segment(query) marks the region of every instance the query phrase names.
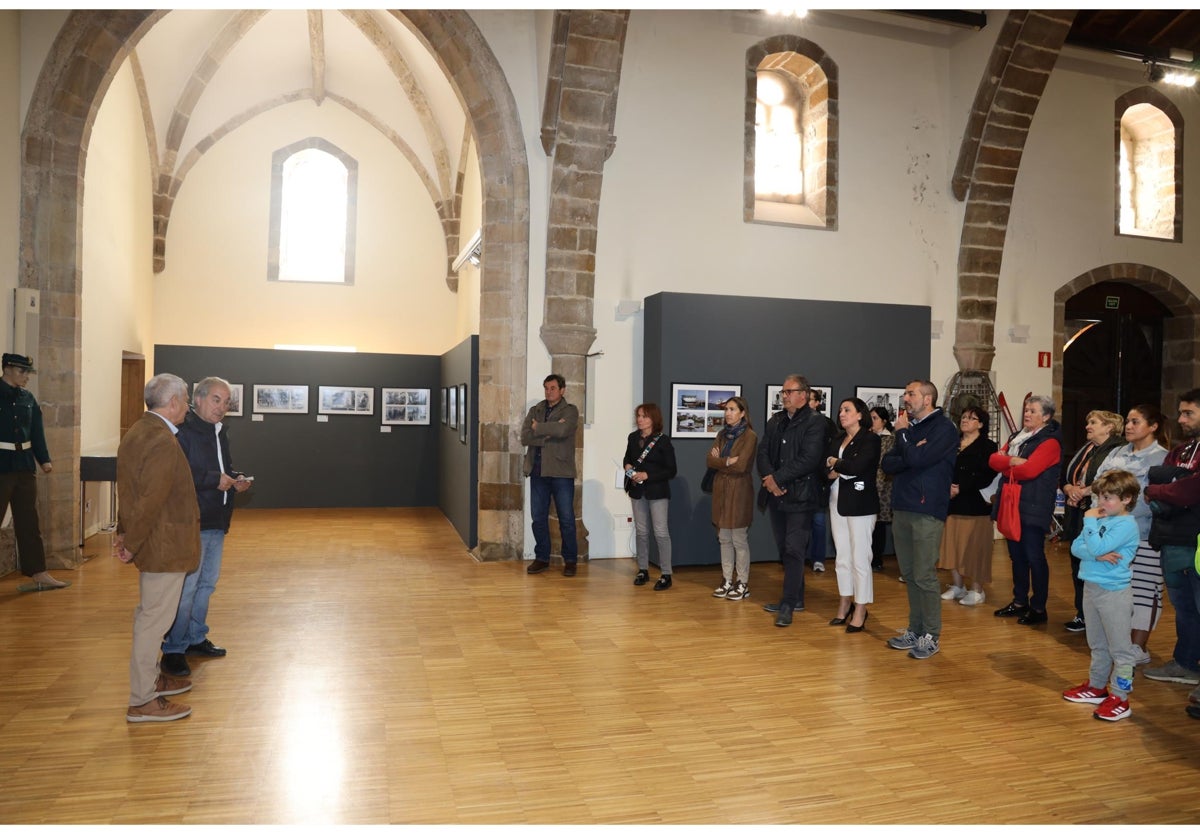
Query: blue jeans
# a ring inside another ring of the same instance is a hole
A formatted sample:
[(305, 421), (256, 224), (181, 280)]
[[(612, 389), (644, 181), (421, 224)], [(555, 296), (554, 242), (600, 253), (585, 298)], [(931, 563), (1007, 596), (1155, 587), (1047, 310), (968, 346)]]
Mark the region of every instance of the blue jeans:
[[(1175, 610), (1177, 640), (1173, 657), (1179, 665), (1193, 671), (1200, 670), (1200, 578), (1192, 566), (1181, 573), (1167, 576), (1167, 589), (1169, 598)], [(1194, 556), (1195, 550), (1189, 546), (1179, 546), (1163, 545), (1161, 555), (1164, 567), (1175, 564), (1171, 562)]]
[(184, 653), (189, 646), (202, 643), (210, 630), (206, 621), (210, 601), (220, 574), (225, 532), (219, 529), (200, 531), (201, 555), (199, 569), (186, 575), (174, 623), (162, 643), (162, 652), (167, 653)]
[(530, 476), (532, 530), (535, 538), (535, 559), (548, 562), (551, 550), (549, 520), (549, 509), (551, 498), (553, 498), (559, 522), (563, 563), (574, 564), (577, 560), (577, 549), (574, 504), (574, 478)]
[(1022, 520), (1020, 541), (1007, 540), (1007, 544), (1012, 565), (1013, 587), (1013, 603), (1022, 606), (1026, 606), (1039, 613), (1045, 613), (1048, 595), (1049, 569), (1045, 551), (1046, 529), (1033, 526)]

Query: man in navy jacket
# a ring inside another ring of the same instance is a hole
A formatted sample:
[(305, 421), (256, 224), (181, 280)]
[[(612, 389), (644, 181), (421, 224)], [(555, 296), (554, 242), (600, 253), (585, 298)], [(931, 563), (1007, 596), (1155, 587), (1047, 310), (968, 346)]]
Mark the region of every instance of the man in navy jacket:
[(936, 405), (938, 393), (936, 386), (925, 380), (913, 380), (907, 386), (901, 402), (907, 414), (902, 411), (895, 422), (895, 444), (881, 460), (882, 471), (892, 476), (893, 538), (901, 574), (906, 582), (910, 607), (909, 626), (903, 634), (888, 640), (888, 646), (898, 650), (907, 650), (913, 659), (926, 659), (938, 652), (941, 629), (941, 603), (936, 567), (944, 525), (948, 512), (959, 434), (953, 422)]
[(195, 386), (193, 406), (176, 436), (190, 466), (200, 513), (201, 566), (186, 576), (174, 623), (162, 643), (161, 671), (172, 676), (186, 676), (191, 673), (186, 656), (219, 657), (226, 655), (226, 650), (215, 645), (208, 639), (207, 611), (220, 573), (224, 539), (231, 521), (235, 493), (250, 489), (250, 480), (233, 469), (228, 437), (222, 421), (230, 406), (231, 390), (229, 383), (218, 377), (206, 377)]

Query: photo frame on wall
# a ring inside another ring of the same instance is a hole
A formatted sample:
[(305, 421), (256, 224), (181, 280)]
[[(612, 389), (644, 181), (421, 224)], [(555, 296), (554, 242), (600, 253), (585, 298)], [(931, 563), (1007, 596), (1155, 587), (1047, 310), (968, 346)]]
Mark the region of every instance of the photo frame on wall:
[[(238, 417), (243, 416), (243, 400), (244, 388), (242, 384), (238, 384), (230, 383), (230, 398), (229, 407), (224, 416), (233, 416)], [(195, 403), (195, 392), (199, 383), (193, 383), (191, 393), (193, 406)]]
[(458, 413), (458, 400), (457, 396), (458, 392), (456, 386), (450, 386), (447, 388), (448, 404), (447, 414), (448, 420), (448, 424), (451, 429), (458, 429), (459, 424)]
[(459, 416), (459, 421), (458, 426), (460, 442), (465, 443), (467, 439), (468, 419), (467, 387), (465, 383), (457, 385), (457, 396)]
[(904, 391), (903, 387), (898, 388), (877, 386), (857, 386), (855, 395), (864, 402), (869, 409), (879, 406), (887, 408), (891, 419), (895, 421), (899, 409), (902, 405), (901, 401)]
[[(762, 419), (763, 425), (774, 414), (783, 410), (782, 391), (782, 384), (766, 386), (766, 392), (765, 413)], [(830, 417), (828, 407), (832, 390), (831, 386), (822, 386), (810, 385), (810, 390), (821, 397), (821, 412)]]
[(430, 425), (430, 389), (406, 388), (385, 388), (381, 392), (382, 408), (382, 421), (384, 425)]
[(443, 425), (449, 425), (448, 403), (448, 399), (449, 388), (444, 386), (441, 390), (441, 411), (440, 420)]
[(374, 388), (343, 386), (318, 386), (319, 395), (318, 414), (334, 414), (373, 415)]
[(253, 388), (254, 403), (253, 408), (254, 413), (283, 413), (308, 414), (308, 405), (309, 385), (259, 385), (255, 384)]
[(708, 438), (724, 428), (724, 403), (731, 397), (741, 395), (741, 385), (679, 384), (673, 383), (668, 433), (675, 438)]

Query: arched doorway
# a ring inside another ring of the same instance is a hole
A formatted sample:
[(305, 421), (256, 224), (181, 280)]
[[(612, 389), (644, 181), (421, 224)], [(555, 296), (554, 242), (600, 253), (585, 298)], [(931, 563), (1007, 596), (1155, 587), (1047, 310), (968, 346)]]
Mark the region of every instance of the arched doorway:
[[(19, 287), (43, 292), (38, 361), (45, 370), (39, 382), (41, 401), (46, 408), (48, 441), (58, 466), (41, 496), (43, 528), (50, 553), (68, 565), (75, 555), (79, 487), (82, 287), (82, 183), (91, 129), (101, 102), (128, 51), (166, 14), (163, 10), (73, 11), (56, 36), (34, 90), (22, 135), (22, 154)], [(480, 421), (479, 555), (490, 558), (520, 558), (523, 553), (523, 483), (510, 464), (524, 407), (527, 330), (529, 192), (527, 155), (515, 100), (495, 55), (468, 13), (454, 11), (392, 12), (421, 38), (451, 81), (469, 118), (479, 151), (483, 198), (484, 249), (481, 264), (480, 347), (479, 417)]]
[(1081, 445), (1083, 420), (1089, 410), (1102, 407), (1123, 412), (1137, 402), (1152, 402), (1163, 407), (1170, 418), (1180, 393), (1195, 384), (1200, 368), (1196, 347), (1200, 321), (1200, 300), (1172, 275), (1152, 267), (1138, 264), (1113, 264), (1094, 268), (1060, 287), (1055, 293), (1054, 336), (1054, 396), (1063, 409), (1064, 445), (1068, 452)]
[(1066, 301), (1064, 314), (1067, 337), (1064, 343), (1061, 415), (1065, 450), (1073, 451), (1083, 444), (1083, 429), (1087, 413), (1095, 409), (1104, 409), (1125, 413), (1131, 406), (1143, 403), (1161, 405), (1162, 392), (1163, 324), (1173, 313), (1150, 293), (1124, 283), (1103, 282), (1083, 290)]

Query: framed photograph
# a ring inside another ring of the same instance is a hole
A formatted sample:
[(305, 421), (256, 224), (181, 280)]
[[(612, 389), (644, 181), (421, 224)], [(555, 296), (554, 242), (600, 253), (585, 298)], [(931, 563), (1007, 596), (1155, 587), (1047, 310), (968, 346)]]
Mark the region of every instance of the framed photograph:
[[(230, 399), (229, 408), (224, 416), (237, 416), (239, 417), (243, 415), (242, 406), (243, 394), (244, 390), (242, 384), (236, 384), (230, 383)], [(195, 400), (195, 392), (199, 383), (193, 383), (192, 390), (192, 399), (193, 405)]]
[[(782, 384), (766, 386), (766, 392), (765, 413), (761, 419), (761, 423), (765, 426), (766, 421), (774, 414), (783, 410), (782, 393)], [(810, 385), (810, 389), (813, 393), (818, 394), (821, 400), (821, 412), (829, 417), (829, 402), (831, 398), (832, 386), (822, 386)]]
[(253, 385), (253, 392), (254, 402), (253, 409), (254, 413), (287, 413), (308, 414), (308, 407), (309, 385)]
[(373, 403), (374, 389), (366, 387), (334, 386), (318, 386), (319, 395), (318, 414), (336, 414), (373, 415)]
[(386, 388), (382, 389), (382, 422), (386, 425), (430, 425), (430, 389), (402, 388)]
[(741, 385), (673, 384), (668, 433), (674, 438), (709, 438), (724, 427), (724, 403), (731, 397), (741, 395)]
[(441, 415), (440, 420), (443, 425), (449, 425), (448, 400), (449, 388), (444, 386), (441, 390)]
[(448, 406), (447, 410), (448, 424), (451, 429), (458, 429), (459, 424), (458, 411), (457, 386), (450, 386), (446, 389), (448, 394)]
[(856, 396), (864, 401), (869, 409), (879, 406), (883, 406), (888, 410), (890, 417), (894, 421), (901, 406), (901, 401), (904, 391), (904, 387), (857, 386), (856, 391)]
[(465, 443), (467, 439), (468, 421), (469, 416), (468, 409), (468, 404), (467, 387), (465, 383), (457, 385), (457, 394), (458, 410), (459, 414), (458, 421), (459, 438), (460, 442)]

